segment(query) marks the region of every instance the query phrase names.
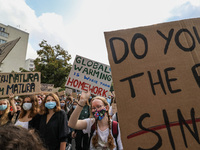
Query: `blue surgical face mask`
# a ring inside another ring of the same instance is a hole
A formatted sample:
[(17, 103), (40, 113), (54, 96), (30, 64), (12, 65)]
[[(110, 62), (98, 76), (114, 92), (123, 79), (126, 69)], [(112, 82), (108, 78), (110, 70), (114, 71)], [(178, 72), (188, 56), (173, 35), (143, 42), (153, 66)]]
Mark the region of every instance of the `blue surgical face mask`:
[(75, 105), (73, 105), (74, 110), (77, 106)]
[(111, 103), (111, 99), (109, 98), (107, 98), (107, 101), (110, 105)]
[(62, 107), (65, 106), (65, 103), (60, 103), (61, 108)]
[(6, 109), (7, 109), (7, 105), (0, 105), (0, 110), (2, 111)]
[(45, 107), (49, 109), (53, 109), (56, 105), (56, 102), (54, 101), (50, 102), (46, 102), (45, 104)]

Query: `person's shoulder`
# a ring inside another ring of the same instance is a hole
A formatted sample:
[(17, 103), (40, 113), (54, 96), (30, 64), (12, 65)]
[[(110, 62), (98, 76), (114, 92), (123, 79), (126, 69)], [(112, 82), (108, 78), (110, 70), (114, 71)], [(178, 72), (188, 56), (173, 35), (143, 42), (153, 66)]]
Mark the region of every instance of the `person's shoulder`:
[(58, 113), (62, 115), (66, 115), (65, 111), (62, 109), (61, 110), (56, 113)]
[(41, 118), (42, 115), (40, 114), (36, 114), (33, 118), (33, 119), (37, 119)]
[(93, 124), (95, 122), (95, 118), (87, 118), (83, 120), (87, 121), (85, 122), (89, 122)]

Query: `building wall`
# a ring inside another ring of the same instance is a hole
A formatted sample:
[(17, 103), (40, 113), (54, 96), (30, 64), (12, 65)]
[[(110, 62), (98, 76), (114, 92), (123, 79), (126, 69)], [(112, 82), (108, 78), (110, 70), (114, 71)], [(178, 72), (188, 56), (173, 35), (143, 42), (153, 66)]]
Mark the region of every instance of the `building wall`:
[(31, 71), (33, 71), (35, 69), (34, 60), (35, 59), (27, 59), (25, 63), (25, 65), (24, 69)]
[(0, 27), (6, 28), (4, 32), (8, 33), (8, 37), (3, 37), (0, 33), (0, 39), (8, 42), (16, 39), (20, 37), (22, 37), (21, 38), (15, 46), (6, 57), (2, 62), (1, 66), (0, 67), (0, 71), (3, 72), (10, 72), (12, 71), (19, 72), (19, 68), (21, 67), (24, 68), (25, 66), (25, 62), (27, 49), (28, 43), (29, 33), (23, 31), (8, 25), (9, 26), (4, 25), (0, 23)]

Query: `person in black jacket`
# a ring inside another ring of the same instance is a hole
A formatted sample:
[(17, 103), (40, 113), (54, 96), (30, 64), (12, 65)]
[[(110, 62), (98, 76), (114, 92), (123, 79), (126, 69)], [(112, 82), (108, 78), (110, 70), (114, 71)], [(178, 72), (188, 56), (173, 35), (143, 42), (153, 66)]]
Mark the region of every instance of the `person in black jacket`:
[(49, 150), (65, 150), (68, 132), (67, 117), (64, 111), (62, 109), (61, 111), (60, 103), (59, 99), (57, 95), (53, 93), (51, 93), (47, 95), (42, 103), (41, 108), (41, 112), (42, 116), (41, 117), (39, 129), (39, 133), (41, 138), (44, 142)]

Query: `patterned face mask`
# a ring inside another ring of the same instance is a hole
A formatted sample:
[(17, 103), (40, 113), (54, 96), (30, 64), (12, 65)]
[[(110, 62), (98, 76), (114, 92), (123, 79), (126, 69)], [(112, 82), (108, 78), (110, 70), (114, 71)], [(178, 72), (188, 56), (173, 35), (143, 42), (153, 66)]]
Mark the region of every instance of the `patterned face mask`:
[(106, 111), (106, 110), (104, 107), (103, 109), (97, 110), (96, 109), (93, 113), (92, 111), (94, 118), (95, 116), (95, 119), (100, 121), (104, 118)]

